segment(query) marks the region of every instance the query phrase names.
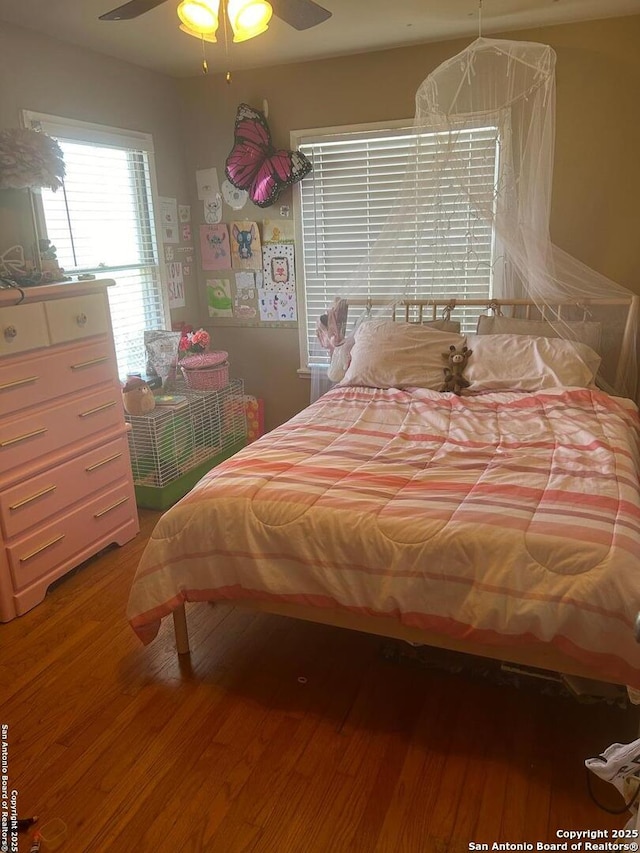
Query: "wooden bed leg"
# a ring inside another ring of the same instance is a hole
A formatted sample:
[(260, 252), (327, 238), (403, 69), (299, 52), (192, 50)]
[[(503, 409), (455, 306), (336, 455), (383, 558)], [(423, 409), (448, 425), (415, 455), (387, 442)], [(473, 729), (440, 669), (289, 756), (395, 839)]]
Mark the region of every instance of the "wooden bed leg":
[(175, 634), (177, 651), (179, 655), (186, 654), (190, 654), (188, 631), (184, 602), (182, 605), (173, 611), (174, 628)]

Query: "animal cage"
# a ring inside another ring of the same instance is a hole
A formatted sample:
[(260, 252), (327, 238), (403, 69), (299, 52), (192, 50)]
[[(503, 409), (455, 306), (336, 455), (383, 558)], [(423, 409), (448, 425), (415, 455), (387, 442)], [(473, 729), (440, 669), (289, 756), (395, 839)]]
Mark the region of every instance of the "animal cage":
[(246, 444), (247, 431), (242, 380), (233, 380), (223, 388), (213, 391), (197, 391), (179, 385), (164, 405), (158, 405), (150, 412), (142, 416), (125, 415), (131, 427), (128, 438), (134, 483), (138, 505), (164, 510), (189, 491), (206, 472)]

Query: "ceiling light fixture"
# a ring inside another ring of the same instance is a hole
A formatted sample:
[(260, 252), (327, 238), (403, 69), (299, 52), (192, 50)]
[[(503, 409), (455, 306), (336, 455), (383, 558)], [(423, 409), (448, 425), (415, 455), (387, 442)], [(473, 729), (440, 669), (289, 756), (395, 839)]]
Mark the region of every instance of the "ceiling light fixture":
[(219, 22), (218, 12), (219, 8), (219, 0), (182, 0), (176, 10), (181, 22), (181, 28), (190, 35), (215, 37)]
[(270, 3), (265, 0), (228, 0), (227, 12), (234, 35), (233, 41), (237, 43), (251, 39), (261, 34), (267, 30), (273, 11)]
[(217, 43), (217, 38), (215, 33), (206, 33), (195, 30), (182, 23), (179, 25), (179, 29), (187, 34), (202, 40), (206, 42), (213, 43)]
[[(237, 43), (251, 39), (266, 31), (273, 13), (271, 4), (265, 0), (227, 0), (226, 13), (234, 35), (232, 40)], [(181, 0), (177, 12), (181, 22), (180, 29), (190, 35), (211, 42), (215, 42), (219, 22), (220, 0)]]

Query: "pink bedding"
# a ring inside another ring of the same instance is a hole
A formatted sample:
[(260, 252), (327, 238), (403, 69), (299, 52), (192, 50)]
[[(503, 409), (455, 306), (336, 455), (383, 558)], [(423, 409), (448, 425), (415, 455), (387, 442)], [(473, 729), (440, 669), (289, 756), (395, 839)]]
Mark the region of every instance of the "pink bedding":
[(527, 644), (549, 643), (609, 679), (640, 688), (640, 648), (634, 640), (633, 623), (640, 604), (640, 521), (639, 470), (640, 424), (634, 404), (594, 390), (570, 389), (530, 393), (499, 392), (459, 398), (430, 391), (337, 387), (287, 423), (211, 471), (188, 495), (161, 518), (144, 553), (131, 590), (128, 617), (143, 642), (152, 641), (163, 618), (184, 601), (247, 599), (344, 608), (473, 642)]

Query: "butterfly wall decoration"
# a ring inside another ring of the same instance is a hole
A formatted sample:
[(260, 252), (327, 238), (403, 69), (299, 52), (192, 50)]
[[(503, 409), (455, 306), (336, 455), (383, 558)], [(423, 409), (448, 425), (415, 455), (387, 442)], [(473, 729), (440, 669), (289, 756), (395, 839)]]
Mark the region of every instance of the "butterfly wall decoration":
[(274, 204), (283, 189), (301, 180), (312, 170), (312, 164), (301, 152), (275, 148), (272, 143), (270, 131), (263, 113), (242, 102), (237, 109), (234, 132), (234, 146), (226, 160), (225, 173), (230, 183), (237, 188), (248, 191), (250, 199), (259, 207), (267, 207)]

